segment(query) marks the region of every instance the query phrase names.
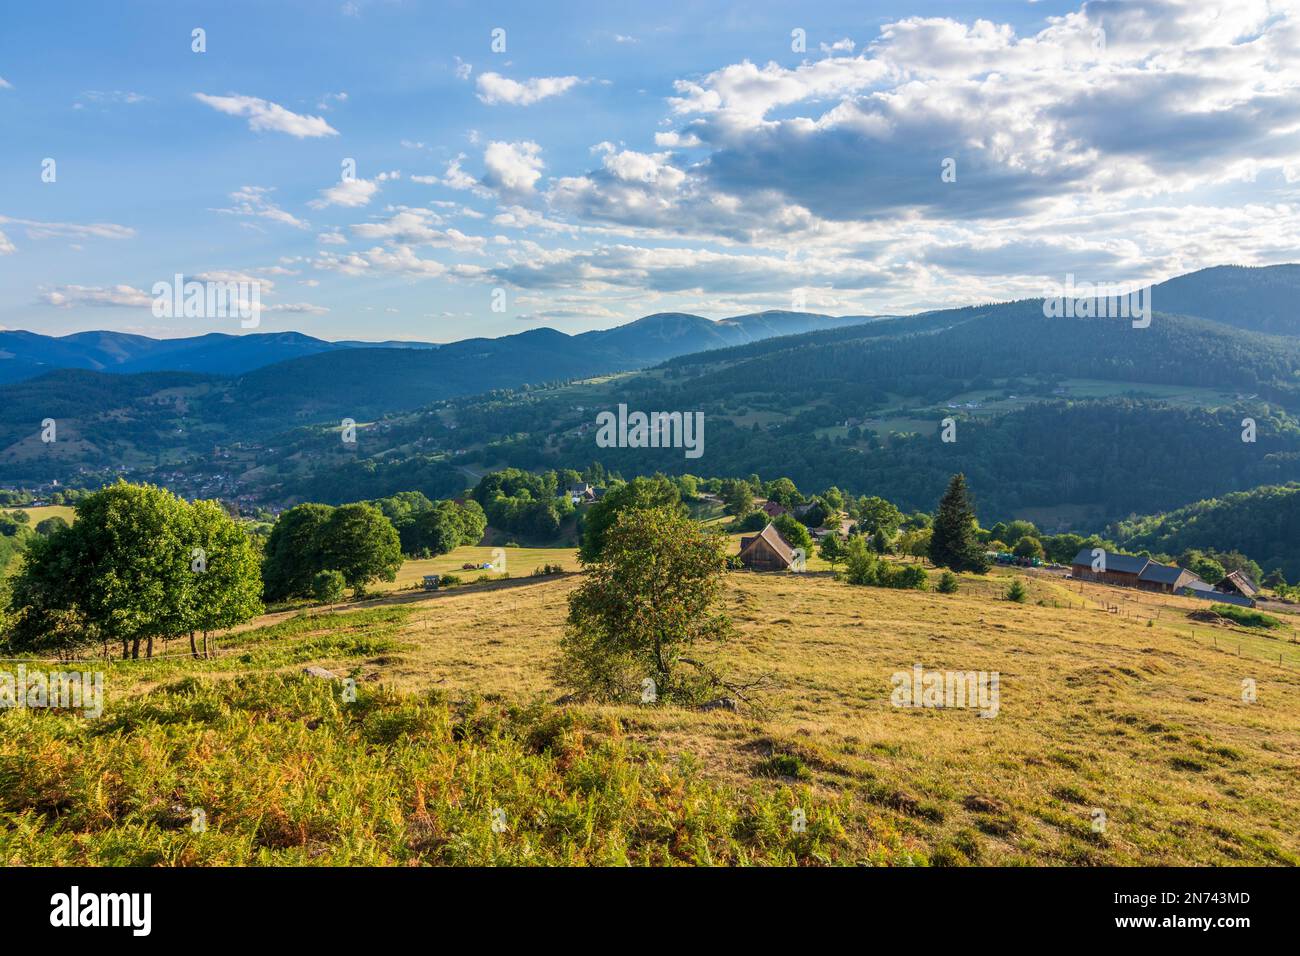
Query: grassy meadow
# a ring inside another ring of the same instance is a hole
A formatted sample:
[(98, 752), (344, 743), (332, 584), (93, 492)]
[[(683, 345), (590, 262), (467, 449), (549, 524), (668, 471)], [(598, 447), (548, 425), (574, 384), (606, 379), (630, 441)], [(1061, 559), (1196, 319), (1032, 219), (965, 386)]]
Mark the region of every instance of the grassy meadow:
[(516, 577), (525, 577), (544, 565), (561, 566), (567, 571), (578, 571), (577, 548), (542, 548), (462, 546), (446, 554), (430, 559), (405, 561), (394, 582), (376, 582), (371, 589), (378, 592), (421, 587), (425, 574), (454, 575), (464, 582), (497, 579), (503, 573), (493, 569), (463, 569), (464, 564), (482, 565), (498, 559), (498, 551), (504, 554), (504, 573)]
[(24, 507), (0, 509), (8, 513), (16, 511), (25, 511), (30, 517), (30, 526), (33, 527), (41, 521), (51, 517), (61, 517), (71, 525), (75, 519), (75, 511), (73, 507), (61, 505), (46, 505), (37, 507)]
[[(351, 609), (283, 614), (220, 640), (220, 657), (195, 661), (174, 641), (154, 661), (104, 662), (107, 708), (101, 719), (31, 710), (0, 713), (0, 856), (9, 863), (508, 864), (1300, 864), (1300, 644), (1238, 627), (1189, 622), (1199, 602), (1031, 576), (1024, 605), (1003, 599), (1011, 571), (964, 577), (957, 595), (851, 587), (826, 574), (729, 574), (725, 591), (738, 636), (700, 654), (737, 680), (764, 682), (740, 712), (565, 703), (551, 670), (575, 576), (529, 580), (517, 571), (558, 559), (532, 551), (511, 558), (515, 580), (424, 595), (404, 604), (385, 594)], [(890, 703), (891, 675), (913, 667), (1001, 673), (1000, 708), (991, 720), (971, 710), (894, 708)], [(343, 683), (302, 673), (310, 664), (355, 681), (356, 702), (343, 701)], [(192, 832), (192, 809), (203, 809), (207, 831)], [(1254, 680), (1258, 699), (1243, 701), (1245, 679)], [(1092, 830), (1095, 810), (1105, 813), (1105, 832)]]

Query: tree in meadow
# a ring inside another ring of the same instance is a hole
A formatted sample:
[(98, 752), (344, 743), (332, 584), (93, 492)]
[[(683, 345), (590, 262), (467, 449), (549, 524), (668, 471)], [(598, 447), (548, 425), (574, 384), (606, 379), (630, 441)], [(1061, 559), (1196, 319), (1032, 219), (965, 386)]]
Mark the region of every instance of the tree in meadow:
[(603, 534), (600, 555), (595, 561), (584, 561), (584, 581), (569, 597), (568, 627), (561, 642), (560, 679), (585, 696), (601, 700), (627, 702), (695, 702), (718, 682), (707, 666), (687, 656), (695, 647), (725, 639), (731, 633), (731, 622), (722, 607), (723, 580), (727, 561), (726, 538), (703, 529), (673, 506), (623, 509)]
[(214, 631), (228, 629), (251, 619), (263, 610), (262, 601), (261, 559), (248, 532), (215, 501), (199, 500), (190, 504), (189, 519), (190, 571), (189, 592), (185, 597), (185, 622), (192, 656), (200, 657), (195, 635), (197, 630), (202, 636), (202, 657), (209, 657), (209, 634)]
[(988, 571), (989, 563), (976, 534), (975, 514), (969, 498), (964, 474), (959, 473), (953, 476), (935, 514), (929, 547), (929, 557), (936, 566), (949, 568), (955, 571), (974, 571), (980, 573)]

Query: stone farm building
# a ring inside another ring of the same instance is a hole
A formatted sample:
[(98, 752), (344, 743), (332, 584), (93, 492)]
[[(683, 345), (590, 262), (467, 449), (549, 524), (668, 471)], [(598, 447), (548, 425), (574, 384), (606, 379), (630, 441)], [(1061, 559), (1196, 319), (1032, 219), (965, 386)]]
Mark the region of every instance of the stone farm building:
[(785, 571), (791, 568), (795, 559), (793, 550), (773, 525), (769, 522), (759, 534), (741, 538), (739, 558), (743, 566), (751, 570), (760, 571)]
[[(1217, 588), (1210, 585), (1194, 573), (1175, 565), (1167, 565), (1149, 558), (1098, 549), (1094, 555), (1094, 549), (1085, 547), (1078, 552), (1071, 563), (1071, 574), (1076, 579), (1169, 594), (1190, 594), (1206, 599), (1253, 607), (1253, 585), (1247, 577), (1240, 575), (1242, 582), (1235, 587), (1226, 579)], [(1247, 585), (1252, 587), (1251, 595), (1244, 592)]]

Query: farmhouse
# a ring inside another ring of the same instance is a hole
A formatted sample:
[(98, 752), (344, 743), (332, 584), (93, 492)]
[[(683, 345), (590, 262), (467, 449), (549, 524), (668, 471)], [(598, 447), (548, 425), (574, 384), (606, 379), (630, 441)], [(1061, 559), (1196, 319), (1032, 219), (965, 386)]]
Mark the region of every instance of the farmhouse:
[(739, 558), (743, 566), (751, 570), (762, 571), (784, 571), (792, 568), (795, 558), (793, 550), (773, 525), (769, 523), (758, 535), (741, 538)]
[(1181, 593), (1196, 582), (1205, 584), (1196, 574), (1179, 567), (1162, 564), (1149, 558), (1095, 549), (1085, 547), (1078, 552), (1071, 563), (1072, 576), (1077, 579), (1165, 593)]
[(1224, 603), (1250, 607), (1256, 605), (1253, 596), (1259, 590), (1248, 577), (1235, 571), (1216, 586), (1211, 586), (1197, 575), (1180, 567), (1168, 565), (1144, 557), (1110, 552), (1099, 549), (1082, 548), (1072, 561), (1071, 569), (1072, 576), (1077, 579), (1164, 593), (1187, 595)]
[(584, 484), (568, 489), (566, 494), (575, 505), (581, 502), (590, 502), (595, 501), (597, 497), (595, 489), (588, 482)]
[(787, 513), (787, 509), (782, 505), (774, 501), (769, 500), (762, 505), (761, 510), (770, 517), (774, 518)]

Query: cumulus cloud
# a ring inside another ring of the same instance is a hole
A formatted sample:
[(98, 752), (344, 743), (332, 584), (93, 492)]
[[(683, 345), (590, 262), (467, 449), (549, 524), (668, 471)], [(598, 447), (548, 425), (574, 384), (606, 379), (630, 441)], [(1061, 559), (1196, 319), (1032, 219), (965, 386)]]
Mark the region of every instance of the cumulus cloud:
[(321, 191), (319, 198), (307, 203), (312, 208), (319, 209), (333, 205), (353, 208), (367, 205), (371, 199), (378, 191), (382, 183), (400, 178), (400, 171), (380, 172), (372, 181), (357, 177), (345, 179)]
[(577, 76), (547, 77), (532, 78), (519, 82), (493, 72), (479, 74), (477, 81), (477, 95), (479, 100), (488, 105), (530, 105), (546, 98), (563, 94), (581, 82)]
[(541, 147), (533, 141), (511, 142), (493, 141), (487, 147), (484, 154), (485, 171), (481, 180), (481, 184), (503, 196), (520, 196), (533, 193), (544, 166), (541, 156)]
[(333, 128), (321, 117), (296, 114), (275, 103), (255, 97), (235, 94), (224, 96), (195, 93), (195, 98), (224, 114), (248, 118), (249, 128), (255, 132), (268, 131), (282, 132), (297, 138), (313, 138), (338, 135), (338, 131)]
[(415, 207), (400, 207), (387, 218), (372, 222), (356, 224), (351, 227), (353, 234), (362, 239), (406, 246), (428, 245), (434, 247), (450, 248), (463, 252), (480, 252), (487, 242), (481, 237), (468, 235), (454, 227), (440, 228), (444, 224), (441, 216), (430, 209)]
[[(717, 192), (744, 197), (767, 189), (827, 220), (859, 220), (906, 214), (961, 219), (1023, 215), (1065, 193), (1130, 196), (1187, 190), (1241, 174), (1241, 163), (1280, 171), (1300, 156), (1300, 71), (1282, 66), (1300, 54), (1300, 28), (1293, 10), (1242, 0), (1229, 10), (1180, 0), (1139, 0), (1123, 4), (1091, 2), (1035, 34), (1020, 38), (1008, 24), (916, 17), (889, 23), (859, 57), (836, 56), (791, 67), (741, 62), (677, 84), (669, 105), (685, 123), (676, 133), (703, 141), (711, 152), (697, 172), (703, 185)], [(940, 185), (939, 162), (946, 157), (956, 160), (957, 182)]]
[(11, 254), (16, 251), (16, 248), (4, 233), (0, 230), (0, 255), (6, 255)]
[(397, 274), (413, 278), (438, 278), (442, 277), (474, 279), (486, 276), (486, 270), (482, 267), (461, 264), (449, 265), (439, 260), (421, 257), (411, 246), (396, 245), (392, 246), (376, 246), (367, 250), (336, 254), (327, 252), (319, 255), (313, 264), (319, 269), (350, 276), (362, 276), (386, 273)]

